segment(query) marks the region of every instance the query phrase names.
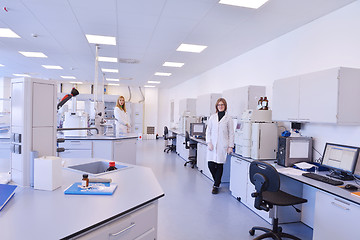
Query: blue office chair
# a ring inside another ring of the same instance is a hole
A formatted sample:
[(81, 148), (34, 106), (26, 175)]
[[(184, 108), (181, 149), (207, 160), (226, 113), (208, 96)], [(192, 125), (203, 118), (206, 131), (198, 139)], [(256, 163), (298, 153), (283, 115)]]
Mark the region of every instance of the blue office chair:
[[(168, 134), (169, 134), (167, 126), (165, 126), (164, 129), (164, 133), (165, 147), (164, 152), (168, 152), (167, 153), (170, 151), (176, 151), (176, 145), (172, 144), (172, 142), (177, 138), (174, 136), (170, 136), (169, 138)], [(169, 140), (170, 142), (171, 144), (169, 144)]]
[(253, 161), (250, 165), (249, 171), (249, 175), (251, 183), (255, 185), (256, 192), (252, 193), (251, 196), (255, 198), (254, 205), (256, 209), (267, 211), (274, 207), (273, 228), (274, 229), (270, 229), (262, 227), (253, 227), (249, 232), (252, 237), (255, 233), (255, 230), (260, 230), (266, 232), (253, 240), (257, 240), (271, 237), (272, 238), (277, 240), (281, 240), (282, 237), (297, 240), (301, 240), (299, 238), (289, 234), (282, 232), (282, 228), (278, 226), (278, 216), (277, 210), (278, 206), (288, 206), (300, 204), (307, 202), (307, 200), (302, 198), (291, 195), (280, 190), (280, 179), (279, 175), (277, 171), (273, 166), (268, 163), (259, 161)]

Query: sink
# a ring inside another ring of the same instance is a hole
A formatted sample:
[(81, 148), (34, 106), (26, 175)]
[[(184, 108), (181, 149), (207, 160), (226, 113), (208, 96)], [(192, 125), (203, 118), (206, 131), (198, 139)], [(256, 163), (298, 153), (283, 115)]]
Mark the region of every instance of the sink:
[(77, 171), (83, 173), (90, 174), (88, 175), (96, 176), (105, 174), (112, 173), (129, 168), (129, 166), (118, 164), (120, 163), (115, 163), (116, 170), (108, 171), (106, 171), (109, 166), (109, 162), (105, 161), (97, 161), (93, 162), (70, 166), (67, 167), (67, 169)]

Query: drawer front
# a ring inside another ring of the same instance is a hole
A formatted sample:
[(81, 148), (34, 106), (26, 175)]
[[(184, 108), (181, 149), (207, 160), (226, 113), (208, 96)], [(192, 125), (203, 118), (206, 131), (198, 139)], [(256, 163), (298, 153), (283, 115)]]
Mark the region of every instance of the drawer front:
[[(109, 233), (109, 239), (112, 240), (118, 239), (125, 240), (132, 240), (143, 235), (145, 237), (147, 232), (152, 231), (152, 229), (157, 230), (157, 202), (156, 204), (152, 204), (140, 209), (126, 217), (118, 220), (108, 225)], [(144, 237), (139, 239), (149, 239)], [(156, 230), (155, 235), (156, 237)]]
[(64, 158), (92, 158), (92, 150), (84, 150), (80, 149), (76, 150), (77, 149), (73, 150), (65, 150), (65, 152), (63, 152), (59, 153), (59, 157)]
[(92, 141), (84, 140), (67, 140), (63, 143), (61, 143), (60, 142), (59, 147), (64, 147), (66, 149), (92, 149)]

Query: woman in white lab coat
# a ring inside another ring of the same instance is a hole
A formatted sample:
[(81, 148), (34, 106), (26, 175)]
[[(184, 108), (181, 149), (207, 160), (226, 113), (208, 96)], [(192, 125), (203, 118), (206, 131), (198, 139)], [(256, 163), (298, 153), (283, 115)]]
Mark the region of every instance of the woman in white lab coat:
[(130, 120), (128, 115), (126, 111), (125, 100), (126, 99), (122, 96), (120, 96), (117, 100), (116, 105), (114, 111), (114, 115), (116, 119), (116, 135), (118, 135), (125, 134), (130, 132)]
[(226, 113), (227, 107), (227, 101), (223, 98), (219, 98), (216, 103), (215, 107), (217, 112), (210, 117), (206, 131), (206, 140), (208, 148), (207, 155), (208, 166), (214, 180), (214, 183), (212, 191), (213, 194), (217, 194), (219, 191), (219, 187), (221, 182), (221, 178), (223, 173), (223, 166), (226, 161), (227, 155), (231, 153), (233, 149), (234, 143), (234, 134), (233, 121), (231, 117)]

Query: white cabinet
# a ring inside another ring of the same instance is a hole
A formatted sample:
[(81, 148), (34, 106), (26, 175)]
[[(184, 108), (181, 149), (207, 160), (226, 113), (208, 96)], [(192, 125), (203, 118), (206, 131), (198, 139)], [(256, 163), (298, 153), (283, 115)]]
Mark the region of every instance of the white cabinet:
[(11, 168), (11, 163), (10, 159), (11, 155), (10, 148), (10, 139), (8, 138), (3, 138), (5, 139), (0, 139), (0, 172), (9, 172)]
[(360, 214), (360, 206), (358, 205), (335, 196), (321, 191), (318, 191), (316, 194), (315, 213), (314, 222), (313, 240), (334, 239), (359, 239), (359, 234), (357, 231), (358, 225), (359, 227), (358, 221)]
[(202, 172), (208, 168), (207, 165), (206, 155), (207, 147), (205, 144), (202, 144), (198, 143), (197, 146), (197, 164), (196, 164), (199, 171)]
[(59, 157), (64, 158), (92, 158), (92, 141), (86, 140), (66, 140), (64, 143), (60, 143), (59, 146), (65, 148), (64, 152), (59, 153)]
[(84, 240), (91, 240), (106, 239), (113, 240), (117, 239), (122, 240), (153, 240), (157, 238), (157, 218), (158, 208), (157, 203), (153, 203), (131, 213), (114, 220), (111, 222), (101, 226), (95, 230), (93, 230), (88, 233), (77, 239)]
[(187, 98), (185, 99), (181, 99), (179, 102), (179, 115), (182, 116), (185, 114), (183, 113), (187, 113), (186, 115), (192, 116), (196, 116), (196, 99), (191, 98)]
[(218, 98), (219, 99), (221, 96), (221, 94), (210, 93), (212, 94), (208, 94), (202, 95), (197, 97), (196, 104), (196, 115), (199, 116), (210, 116), (210, 115), (215, 113), (216, 111), (215, 105)]
[(360, 110), (354, 107), (357, 101), (358, 92), (360, 91), (360, 69), (354, 69), (340, 67), (284, 79), (276, 80), (273, 86), (273, 120), (282, 121), (299, 121), (319, 123), (360, 124)]
[(240, 118), (243, 112), (247, 109), (257, 109), (257, 103), (260, 98), (260, 97), (265, 96), (265, 90), (266, 90), (264, 86), (244, 86), (246, 87), (242, 87), (234, 89), (227, 90), (222, 93), (222, 95), (225, 99), (227, 101), (227, 105), (228, 107), (227, 111), (230, 116)]
[(137, 139), (123, 139), (125, 140), (114, 141), (113, 146), (113, 160), (115, 161), (127, 163), (136, 165), (136, 147)]
[(186, 149), (185, 146), (185, 136), (178, 134), (177, 133), (176, 140), (176, 151), (180, 157), (181, 157), (187, 161), (187, 160), (189, 156), (189, 149)]
[(230, 185), (229, 187), (232, 195), (239, 200), (245, 203), (247, 198), (252, 196), (248, 196), (247, 192), (248, 172), (249, 167), (250, 163), (246, 161), (240, 159), (236, 157), (231, 157), (230, 179)]
[(93, 158), (99, 158), (109, 160), (113, 160), (113, 141), (109, 140), (97, 140), (99, 141), (94, 140), (93, 143)]

